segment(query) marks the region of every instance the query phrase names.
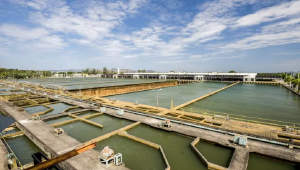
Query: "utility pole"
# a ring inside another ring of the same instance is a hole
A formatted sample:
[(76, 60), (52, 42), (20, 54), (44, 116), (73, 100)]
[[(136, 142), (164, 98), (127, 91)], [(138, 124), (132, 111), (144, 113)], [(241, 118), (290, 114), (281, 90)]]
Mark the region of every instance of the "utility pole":
[[(158, 93), (163, 89), (159, 89), (156, 94), (156, 103), (158, 107)], [(156, 92), (154, 90), (151, 91)]]

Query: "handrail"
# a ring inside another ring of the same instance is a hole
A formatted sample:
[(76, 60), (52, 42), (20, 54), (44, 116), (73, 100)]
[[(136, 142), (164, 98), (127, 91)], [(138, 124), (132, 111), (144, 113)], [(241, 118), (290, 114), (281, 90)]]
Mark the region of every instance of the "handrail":
[(9, 149), (11, 152), (11, 154), (12, 152), (14, 156), (18, 162), (21, 166), (22, 168), (23, 166), (15, 154), (6, 141), (2, 134), (3, 133), (0, 133), (1, 135), (2, 140), (4, 141), (6, 145)]

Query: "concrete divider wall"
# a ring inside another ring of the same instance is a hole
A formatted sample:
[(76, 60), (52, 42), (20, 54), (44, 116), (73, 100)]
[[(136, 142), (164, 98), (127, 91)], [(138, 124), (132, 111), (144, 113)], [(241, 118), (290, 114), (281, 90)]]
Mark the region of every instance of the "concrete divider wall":
[(56, 127), (60, 126), (71, 123), (79, 120), (75, 118), (71, 120), (67, 120), (65, 121), (52, 124), (51, 125), (51, 126)]
[(118, 131), (120, 132), (117, 132), (118, 135), (126, 137), (141, 143), (145, 144), (154, 148), (158, 149), (162, 146), (159, 145), (146, 140), (133, 136), (124, 132)]
[[(166, 87), (174, 86), (178, 85), (178, 81), (165, 81), (161, 82), (146, 83), (136, 84), (122, 85), (116, 86), (91, 88), (85, 89), (81, 89), (81, 93), (82, 95), (91, 96), (108, 96), (112, 95), (128, 93), (133, 92), (141, 91)], [(80, 91), (77, 89), (75, 90), (69, 90), (69, 92), (77, 94)]]
[(146, 140), (142, 139), (126, 133), (122, 131), (117, 132), (118, 135), (131, 139), (141, 143), (145, 144), (154, 148), (158, 149), (162, 155), (163, 158), (166, 166), (166, 169), (164, 170), (170, 170), (171, 168), (166, 157), (162, 147), (159, 145)]
[(44, 106), (50, 109), (47, 110), (42, 112), (32, 114), (33, 116), (38, 115), (43, 115), (49, 112), (54, 110), (54, 108), (44, 104), (41, 105)]
[(79, 108), (79, 106), (72, 106), (74, 107), (70, 107), (66, 109), (63, 111), (61, 112), (63, 113), (67, 112), (67, 111), (72, 109)]
[(92, 139), (92, 141), (99, 142), (116, 134), (120, 131), (125, 131), (136, 126), (140, 124), (140, 122), (136, 122), (134, 123), (129, 125), (117, 130), (111, 132), (96, 138)]
[(219, 92), (235, 85), (239, 83), (240, 82), (237, 82), (232, 84), (227, 86), (215, 91), (200, 97), (187, 102), (177, 106), (173, 108), (173, 110), (177, 110), (178, 109), (186, 106), (198, 101), (210, 96), (215, 94)]
[(11, 138), (19, 136), (24, 135), (24, 132), (20, 131), (18, 131), (18, 132), (6, 134), (0, 137), (1, 138)]
[(103, 114), (103, 112), (99, 112), (101, 113), (97, 113), (90, 115), (85, 116), (82, 118), (86, 119), (98, 116)]
[(200, 160), (209, 168), (207, 169), (214, 170), (228, 170), (228, 168), (223, 167), (210, 162), (201, 154), (195, 146), (200, 140), (200, 139), (198, 136), (191, 144), (192, 149)]
[(71, 114), (68, 114), (69, 116), (77, 119), (78, 120), (86, 122), (95, 126), (103, 128), (103, 125), (102, 125), (98, 123), (93, 122), (85, 119), (86, 118), (82, 118)]
[(249, 151), (247, 149), (241, 148), (236, 148), (233, 155), (230, 163), (228, 169), (231, 170), (246, 170), (247, 168), (249, 157)]

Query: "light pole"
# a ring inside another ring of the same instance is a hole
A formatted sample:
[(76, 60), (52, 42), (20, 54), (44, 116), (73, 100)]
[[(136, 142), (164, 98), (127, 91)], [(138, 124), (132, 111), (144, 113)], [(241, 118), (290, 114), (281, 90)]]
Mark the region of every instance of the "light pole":
[[(156, 94), (156, 101), (158, 107), (158, 95), (159, 91), (163, 90), (161, 89), (159, 89)], [(155, 92), (155, 90), (153, 90), (151, 91)]]
[(80, 103), (81, 101), (81, 83), (79, 87), (80, 97)]

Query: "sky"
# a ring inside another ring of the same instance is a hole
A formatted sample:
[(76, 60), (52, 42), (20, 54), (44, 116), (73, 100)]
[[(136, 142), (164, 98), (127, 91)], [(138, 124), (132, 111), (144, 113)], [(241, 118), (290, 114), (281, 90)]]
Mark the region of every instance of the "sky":
[(239, 72), (271, 72), (300, 71), (300, 0), (110, 0), (4, 0), (0, 0), (0, 67), (9, 68), (44, 70), (58, 70), (95, 68), (100, 69), (104, 67), (111, 68), (123, 68), (135, 70), (142, 69), (160, 71), (177, 71), (200, 72), (216, 71), (225, 72), (232, 70)]

